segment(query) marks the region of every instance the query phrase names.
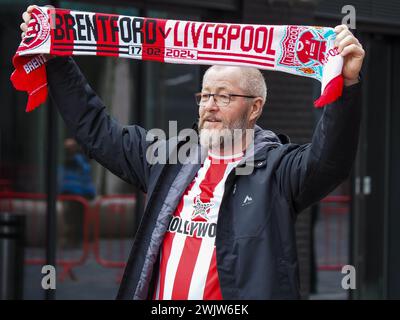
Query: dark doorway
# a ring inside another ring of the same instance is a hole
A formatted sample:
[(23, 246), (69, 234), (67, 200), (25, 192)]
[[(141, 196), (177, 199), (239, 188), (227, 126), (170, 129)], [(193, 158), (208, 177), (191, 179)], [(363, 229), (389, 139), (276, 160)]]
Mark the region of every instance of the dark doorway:
[[(364, 66), (363, 105), (363, 121), (358, 155), (355, 173), (353, 235), (353, 257), (357, 272), (357, 289), (352, 297), (366, 299), (379, 299), (399, 296), (399, 284), (392, 283), (396, 278), (395, 270), (399, 269), (399, 258), (395, 248), (400, 241), (400, 234), (391, 228), (399, 222), (399, 208), (398, 191), (396, 197), (396, 183), (400, 176), (397, 164), (400, 162), (399, 144), (400, 140), (399, 127), (400, 123), (399, 110), (399, 50), (400, 38), (385, 36), (378, 34), (362, 34), (360, 37), (367, 54)], [(393, 268), (396, 264), (397, 269)]]

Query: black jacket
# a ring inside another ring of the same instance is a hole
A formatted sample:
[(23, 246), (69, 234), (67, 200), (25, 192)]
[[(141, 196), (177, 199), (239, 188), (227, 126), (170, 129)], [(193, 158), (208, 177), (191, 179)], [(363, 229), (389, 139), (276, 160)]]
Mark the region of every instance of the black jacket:
[[(360, 83), (343, 89), (343, 96), (335, 103), (326, 107), (310, 144), (300, 145), (282, 142), (273, 132), (256, 127), (254, 149), (254, 163), (246, 164), (254, 169), (250, 175), (237, 175), (233, 169), (227, 179), (218, 219), (216, 241), (217, 265), (223, 299), (299, 299), (299, 279), (294, 224), (298, 213), (325, 196), (349, 175), (356, 154), (361, 114)], [(89, 85), (71, 58), (58, 58), (48, 62), (47, 68), (50, 93), (67, 125), (87, 154), (124, 180), (137, 186), (147, 193), (146, 208), (135, 239), (118, 295), (118, 299), (147, 299), (151, 296), (158, 270), (158, 254), (171, 217), (184, 191), (200, 168), (200, 164), (149, 164), (146, 160), (146, 151), (154, 145), (154, 141), (146, 141), (146, 131), (138, 126), (121, 126), (107, 114), (105, 106)], [(182, 144), (176, 141), (174, 148), (180, 148)], [(252, 201), (243, 201), (248, 195)]]

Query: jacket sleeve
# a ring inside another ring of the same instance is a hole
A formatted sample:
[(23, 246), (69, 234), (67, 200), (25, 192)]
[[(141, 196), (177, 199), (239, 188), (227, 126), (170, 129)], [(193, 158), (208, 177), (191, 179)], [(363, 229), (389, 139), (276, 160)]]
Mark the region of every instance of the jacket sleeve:
[(276, 171), (279, 188), (283, 193), (296, 213), (300, 212), (315, 202), (320, 200), (347, 178), (351, 170), (356, 155), (358, 142), (361, 117), (361, 82), (348, 87), (344, 87), (342, 97), (335, 102), (325, 107), (323, 114), (315, 130), (310, 144), (300, 145), (284, 145), (284, 154)]
[(150, 168), (146, 161), (146, 150), (149, 143), (146, 139), (146, 131), (138, 126), (122, 126), (107, 114), (106, 108), (101, 100), (89, 85), (78, 67), (72, 58), (59, 57), (51, 60), (47, 63), (47, 75), (50, 94), (67, 126), (87, 155), (127, 182), (135, 185), (145, 192), (147, 191), (148, 179)]

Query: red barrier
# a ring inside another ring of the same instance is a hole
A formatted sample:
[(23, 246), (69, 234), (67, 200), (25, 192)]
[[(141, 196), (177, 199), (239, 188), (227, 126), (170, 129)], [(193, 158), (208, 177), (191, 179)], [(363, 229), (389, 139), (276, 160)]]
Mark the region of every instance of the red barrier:
[(106, 195), (97, 199), (93, 212), (94, 234), (94, 240), (93, 247), (96, 260), (100, 265), (109, 268), (124, 268), (127, 260), (130, 248), (127, 244), (128, 241), (133, 241), (134, 235), (134, 231), (136, 224), (135, 213), (136, 197), (133, 195)]
[[(39, 233), (40, 229), (39, 222), (44, 226), (44, 221), (40, 221), (39, 214), (41, 210), (45, 210), (47, 203), (46, 204), (47, 194), (14, 192), (5, 191), (0, 193), (0, 208), (11, 212), (15, 212), (19, 210), (27, 213), (29, 220), (26, 230), (26, 238), (35, 241), (40, 244)], [(56, 260), (57, 265), (59, 265), (63, 268), (63, 272), (59, 276), (59, 278), (62, 282), (68, 274), (73, 278), (72, 269), (77, 266), (83, 264), (88, 256), (90, 248), (88, 235), (89, 221), (89, 205), (87, 200), (81, 196), (71, 195), (59, 195), (56, 202), (60, 203), (69, 201), (76, 202), (83, 206), (83, 238), (82, 251), (78, 256), (70, 258), (68, 257), (63, 257), (64, 254), (62, 245), (58, 247), (59, 254)], [(44, 265), (46, 262), (45, 258), (33, 257), (25, 259), (25, 264), (36, 265)], [(21, 201), (19, 206), (15, 205), (17, 201)], [(63, 228), (63, 223), (61, 223), (59, 227)], [(42, 228), (42, 233), (46, 228)], [(61, 213), (57, 212), (57, 216)], [(43, 219), (45, 216), (43, 212)]]
[(348, 223), (350, 208), (350, 196), (336, 195), (338, 196), (329, 196), (321, 200), (320, 209), (321, 215), (320, 220), (322, 220), (324, 235), (324, 242), (322, 255), (320, 263), (318, 263), (318, 269), (326, 271), (335, 270), (341, 270), (344, 265), (348, 263), (348, 255), (346, 251), (348, 247), (348, 232), (343, 231), (348, 227)]

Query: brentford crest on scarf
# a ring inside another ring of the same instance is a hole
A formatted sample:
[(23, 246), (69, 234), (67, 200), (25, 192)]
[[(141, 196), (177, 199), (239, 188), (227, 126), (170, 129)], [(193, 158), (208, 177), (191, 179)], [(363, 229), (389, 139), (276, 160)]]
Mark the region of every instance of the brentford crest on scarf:
[(13, 59), (15, 70), (11, 76), (12, 83), (17, 90), (26, 91), (28, 95), (27, 111), (33, 110), (47, 99), (46, 55), (62, 56), (85, 55), (110, 56), (172, 63), (209, 65), (214, 64), (249, 66), (267, 70), (280, 71), (316, 79), (321, 82), (321, 96), (313, 103), (318, 108), (335, 101), (342, 93), (343, 83), (342, 72), (343, 60), (334, 44), (336, 34), (332, 28), (288, 25), (263, 25), (212, 23), (157, 19), (98, 13), (75, 11), (45, 7), (35, 7), (25, 35)]

